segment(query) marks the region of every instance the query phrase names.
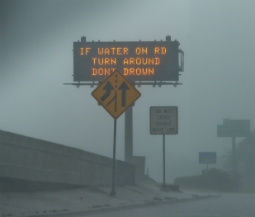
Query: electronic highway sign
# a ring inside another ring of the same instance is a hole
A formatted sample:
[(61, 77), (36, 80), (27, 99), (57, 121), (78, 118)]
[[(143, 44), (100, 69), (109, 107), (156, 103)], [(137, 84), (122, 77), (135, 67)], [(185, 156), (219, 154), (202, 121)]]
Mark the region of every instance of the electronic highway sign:
[(73, 80), (77, 82), (90, 81), (103, 81), (117, 69), (119, 71), (127, 78), (131, 81), (179, 81), (179, 74), (183, 69), (183, 53), (179, 48), (179, 41), (171, 41), (170, 36), (166, 36), (166, 41), (141, 41), (119, 42), (115, 41), (109, 42), (105, 42), (97, 41), (87, 42), (85, 37), (82, 37), (81, 41), (75, 42), (73, 44), (73, 60), (74, 66)]

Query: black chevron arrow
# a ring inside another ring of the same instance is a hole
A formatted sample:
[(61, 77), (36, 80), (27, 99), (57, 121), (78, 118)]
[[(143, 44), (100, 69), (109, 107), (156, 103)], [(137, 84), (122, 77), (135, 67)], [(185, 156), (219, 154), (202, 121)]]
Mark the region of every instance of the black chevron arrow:
[(126, 91), (130, 89), (129, 88), (127, 84), (123, 81), (119, 88), (118, 89), (122, 91), (121, 106), (124, 107), (126, 106)]
[(107, 99), (111, 93), (112, 89), (113, 91), (114, 89), (110, 82), (108, 81), (104, 87), (104, 88), (102, 89), (106, 91), (104, 95), (101, 97), (101, 101), (103, 101)]

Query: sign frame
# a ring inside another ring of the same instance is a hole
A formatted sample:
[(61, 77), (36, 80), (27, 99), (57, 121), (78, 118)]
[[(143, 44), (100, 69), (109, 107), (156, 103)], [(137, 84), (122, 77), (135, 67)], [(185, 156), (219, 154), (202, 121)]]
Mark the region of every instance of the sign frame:
[(103, 106), (106, 111), (115, 119), (116, 119), (130, 106), (141, 96), (141, 94), (128, 79), (127, 79), (117, 70), (116, 70), (107, 78), (91, 93), (93, 97), (97, 100), (99, 104)]
[(217, 125), (217, 137), (245, 137), (249, 136), (250, 132), (250, 120), (245, 120), (247, 119), (242, 120), (238, 120), (224, 119), (222, 125)]
[[(82, 37), (81, 41), (73, 42), (73, 81), (78, 82), (101, 82), (115, 70), (117, 69), (132, 82), (168, 82), (173, 81), (177, 83), (179, 80), (179, 73), (184, 70), (184, 52), (178, 48), (180, 44), (177, 40), (171, 41), (171, 36), (166, 36), (166, 41), (119, 41), (105, 42), (97, 41), (87, 42), (86, 37)], [(124, 61), (126, 57), (129, 61)]]
[(153, 135), (165, 135), (169, 134), (171, 135), (178, 134), (178, 107), (176, 106), (151, 106), (150, 109), (150, 134)]

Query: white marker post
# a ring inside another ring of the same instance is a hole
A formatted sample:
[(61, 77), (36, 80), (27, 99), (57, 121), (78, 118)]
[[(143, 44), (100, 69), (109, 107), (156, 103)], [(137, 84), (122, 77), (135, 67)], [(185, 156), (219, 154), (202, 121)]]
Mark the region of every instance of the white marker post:
[(178, 107), (176, 106), (161, 106), (159, 107), (150, 107), (150, 134), (155, 135), (163, 135), (163, 189), (165, 189), (165, 139), (165, 135), (168, 134), (178, 134)]

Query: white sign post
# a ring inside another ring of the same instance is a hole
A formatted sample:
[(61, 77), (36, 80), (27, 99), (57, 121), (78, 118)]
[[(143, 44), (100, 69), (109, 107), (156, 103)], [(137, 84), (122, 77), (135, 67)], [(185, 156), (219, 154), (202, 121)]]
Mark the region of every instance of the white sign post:
[(157, 107), (150, 107), (150, 134), (155, 135), (163, 135), (163, 191), (165, 188), (165, 134), (178, 134), (178, 107), (176, 106), (159, 106), (161, 107), (155, 106)]

